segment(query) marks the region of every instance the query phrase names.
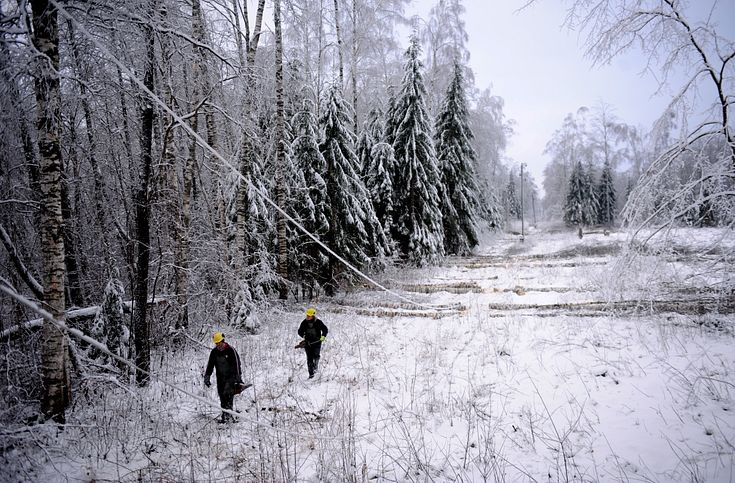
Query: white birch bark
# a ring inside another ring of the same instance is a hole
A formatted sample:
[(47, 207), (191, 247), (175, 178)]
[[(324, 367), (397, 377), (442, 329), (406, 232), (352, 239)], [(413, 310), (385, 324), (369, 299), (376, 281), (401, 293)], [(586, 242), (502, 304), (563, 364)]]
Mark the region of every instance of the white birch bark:
[[(284, 176), (285, 152), (285, 131), (284, 108), (283, 77), (283, 50), (280, 11), (281, 13), (280, 0), (274, 0), (274, 23), (276, 47), (275, 52), (276, 128), (275, 136), (276, 150), (276, 178), (277, 204), (281, 209), (285, 209), (286, 201), (286, 192)], [(288, 292), (287, 282), (288, 278), (288, 260), (287, 229), (286, 220), (283, 214), (279, 211), (277, 217), (278, 260), (277, 265), (278, 274), (281, 278), (279, 286), (279, 299), (286, 299)]]
[[(65, 309), (64, 280), (64, 239), (61, 200), (62, 164), (60, 145), (61, 130), (58, 34), (58, 13), (54, 5), (46, 0), (32, 0), (31, 4), (33, 15), (33, 44), (42, 55), (39, 59), (39, 72), (36, 83), (38, 145), (40, 157), (41, 205), (41, 236), (44, 282), (44, 306), (58, 321), (63, 321)], [(68, 342), (62, 331), (50, 322), (44, 321), (42, 333), (42, 382), (43, 386), (41, 408), (44, 415), (59, 423), (65, 423), (65, 411), (71, 399), (68, 359)]]

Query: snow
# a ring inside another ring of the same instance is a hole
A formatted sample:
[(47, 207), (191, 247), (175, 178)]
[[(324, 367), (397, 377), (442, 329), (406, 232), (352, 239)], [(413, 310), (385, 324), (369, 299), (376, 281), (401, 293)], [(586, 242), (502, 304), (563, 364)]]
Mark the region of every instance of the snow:
[[(721, 232), (702, 230), (683, 231), (675, 245), (691, 250), (665, 250), (622, 260), (629, 236), (624, 233), (587, 233), (580, 240), (575, 232), (530, 230), (524, 242), (510, 235), (488, 237), (473, 257), (448, 259), (441, 267), (391, 270), (381, 275), (380, 282), (408, 298), (432, 307), (416, 307), (378, 290), (363, 287), (317, 303), (318, 314), (331, 329), (322, 350), (319, 377), (308, 381), (304, 351), (293, 350), (304, 307), (296, 305), (261, 313), (262, 333), (252, 336), (225, 329), (230, 343), (241, 353), (246, 377), (255, 384), (235, 401), (241, 420), (232, 426), (213, 423), (219, 413), (215, 390), (202, 387), (202, 372), (209, 349), (198, 347), (179, 352), (163, 343), (154, 359), (157, 376), (211, 402), (212, 406), (156, 381), (143, 390), (90, 385), (68, 414), (69, 427), (58, 435), (42, 425), (28, 430), (47, 438), (35, 469), (17, 455), (22, 472), (3, 480), (230, 481), (583, 481), (730, 482), (735, 480), (735, 351), (732, 309), (699, 314), (697, 310), (651, 311), (651, 304), (664, 300), (695, 300), (731, 274), (707, 272), (699, 252)], [(27, 452), (39, 451), (30, 443)]]

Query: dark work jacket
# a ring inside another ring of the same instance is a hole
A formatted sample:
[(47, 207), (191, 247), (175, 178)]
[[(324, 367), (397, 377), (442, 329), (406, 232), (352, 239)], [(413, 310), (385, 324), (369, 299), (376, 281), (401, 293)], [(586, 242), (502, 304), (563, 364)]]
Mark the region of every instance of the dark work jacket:
[(312, 320), (304, 319), (301, 323), (298, 330), (298, 335), (306, 339), (308, 343), (318, 342), (323, 334), (325, 337), (328, 333), (328, 329), (324, 323), (318, 318), (314, 317)]
[(211, 352), (205, 373), (205, 379), (210, 377), (214, 369), (216, 372), (218, 386), (227, 382), (241, 382), (241, 371), (239, 355), (232, 347), (225, 343), (225, 347), (222, 351), (215, 347)]

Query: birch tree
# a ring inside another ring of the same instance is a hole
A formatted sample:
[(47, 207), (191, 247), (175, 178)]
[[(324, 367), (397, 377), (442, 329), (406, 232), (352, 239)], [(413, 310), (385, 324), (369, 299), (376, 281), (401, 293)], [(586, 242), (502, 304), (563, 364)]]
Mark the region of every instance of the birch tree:
[(566, 114), (561, 127), (554, 132), (552, 139), (547, 142), (544, 152), (552, 156), (552, 160), (544, 169), (544, 179), (543, 183), (545, 194), (543, 202), (545, 212), (548, 218), (557, 220), (563, 217), (566, 196), (569, 190), (569, 181), (576, 163), (588, 155), (585, 135), (584, 109), (579, 109), (576, 114)]
[(258, 323), (249, 319), (253, 297), (253, 289), (250, 285), (250, 267), (257, 265), (257, 254), (263, 241), (256, 239), (259, 231), (254, 229), (255, 220), (248, 220), (251, 216), (263, 213), (262, 196), (255, 191), (265, 192), (259, 185), (259, 162), (256, 147), (255, 109), (256, 87), (255, 64), (258, 45), (260, 40), (265, 0), (258, 0), (255, 24), (252, 33), (249, 27), (247, 8), (247, 3), (243, 3), (244, 10), (246, 63), (243, 69), (244, 75), (243, 115), (239, 153), (239, 176), (235, 182), (236, 192), (235, 213), (236, 241), (233, 262), (238, 278), (238, 286), (235, 298), (233, 319), (236, 324), (248, 327), (256, 331)]
[(469, 52), (466, 46), (469, 37), (466, 31), (463, 16), (465, 9), (462, 0), (438, 0), (430, 11), (428, 21), (424, 23), (414, 21), (415, 28), (419, 29), (421, 39), (426, 51), (427, 90), (428, 94), (427, 103), (432, 113), (437, 113), (441, 107), (443, 95), (452, 81), (455, 63), (466, 65), (469, 61)]
[[(276, 122), (275, 133), (276, 155), (276, 182), (277, 204), (283, 211), (286, 207), (286, 188), (284, 175), (286, 151), (285, 147), (286, 143), (283, 82), (283, 52), (281, 22), (281, 0), (274, 0), (274, 23), (276, 48), (275, 49), (275, 64)], [(280, 211), (276, 213), (277, 223), (278, 257), (278, 273), (282, 280), (279, 284), (279, 298), (286, 299), (288, 292), (286, 282), (288, 278), (288, 260), (287, 229), (285, 216)]]
[[(44, 275), (44, 306), (56, 320), (63, 321), (65, 317), (64, 272), (64, 247), (61, 199), (62, 165), (60, 142), (61, 118), (60, 114), (59, 49), (58, 12), (55, 5), (46, 0), (32, 0), (31, 5), (33, 16), (33, 45), (42, 55), (38, 57), (35, 84), (37, 111), (38, 148), (40, 157), (42, 270)], [(42, 390), (41, 409), (45, 416), (62, 425), (65, 421), (65, 411), (71, 400), (70, 374), (68, 364), (68, 344), (65, 334), (52, 322), (44, 319), (42, 333)]]

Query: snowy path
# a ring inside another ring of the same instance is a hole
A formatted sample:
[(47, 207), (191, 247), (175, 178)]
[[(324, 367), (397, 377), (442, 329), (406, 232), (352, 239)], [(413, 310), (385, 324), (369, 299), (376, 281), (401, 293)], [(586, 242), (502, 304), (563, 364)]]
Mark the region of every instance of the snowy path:
[[(735, 362), (732, 334), (716, 328), (733, 316), (697, 315), (718, 308), (731, 314), (730, 306), (696, 294), (675, 293), (651, 280), (616, 280), (609, 269), (622, 241), (600, 235), (580, 241), (573, 237), (551, 236), (521, 244), (507, 241), (476, 258), (450, 261), (445, 267), (394, 274), (390, 286), (423, 303), (439, 304), (452, 310), (419, 310), (372, 291), (359, 291), (322, 307), (333, 333), (324, 349), (322, 378), (315, 383), (297, 383), (290, 396), (301, 403), (306, 413), (323, 415), (330, 422), (324, 433), (345, 435), (360, 459), (333, 461), (325, 468), (315, 461), (345, 453), (329, 444), (313, 449), (313, 481), (339, 480), (328, 468), (354, 467), (354, 476), (401, 481), (457, 480), (462, 481), (631, 481), (732, 481), (735, 428), (732, 400)], [(653, 294), (657, 304), (643, 302)], [(687, 315), (670, 313), (672, 307)], [(555, 245), (575, 245), (554, 250)]]
[[(49, 432), (41, 450), (35, 442), (41, 438), (14, 439), (14, 452), (7, 461), (35, 461), (13, 467), (14, 481), (70, 481), (425, 482), (429, 481), (560, 482), (564, 481), (735, 482), (735, 319), (732, 296), (717, 294), (718, 280), (733, 275), (708, 271), (710, 254), (698, 255), (696, 238), (665, 254), (624, 260), (615, 257), (623, 243), (623, 235), (588, 234), (581, 240), (572, 234), (531, 233), (523, 244), (509, 238), (490, 240), (476, 257), (449, 260), (441, 267), (397, 270), (381, 275), (381, 282), (410, 299), (437, 307), (417, 307), (388, 294), (365, 287), (316, 304), (331, 333), (323, 347), (320, 376), (307, 381), (304, 352), (293, 349), (304, 306), (263, 313), (263, 329), (259, 335), (231, 332), (228, 336), (241, 355), (246, 376), (255, 385), (235, 400), (241, 421), (231, 426), (214, 424), (218, 412), (214, 390), (202, 386), (202, 366), (209, 350), (205, 345), (186, 352), (159, 350), (154, 360), (156, 375), (202, 398), (197, 400), (156, 382), (143, 389), (94, 384), (77, 396), (64, 433)], [(731, 257), (732, 246), (715, 256)]]

